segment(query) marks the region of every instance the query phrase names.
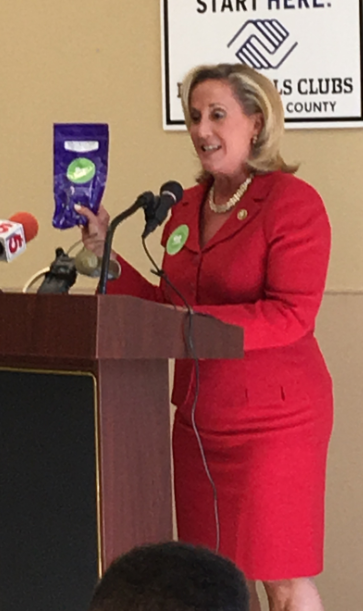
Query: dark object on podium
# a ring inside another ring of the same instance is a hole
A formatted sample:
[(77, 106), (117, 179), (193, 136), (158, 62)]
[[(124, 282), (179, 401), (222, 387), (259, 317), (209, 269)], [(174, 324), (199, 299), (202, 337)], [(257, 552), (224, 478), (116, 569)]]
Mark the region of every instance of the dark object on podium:
[(41, 294), (57, 294), (68, 293), (71, 287), (75, 284), (77, 276), (77, 272), (74, 260), (75, 259), (68, 256), (61, 247), (56, 249), (56, 255), (55, 259), (51, 264), (48, 272), (45, 273), (45, 276), (37, 292)]
[[(10, 611), (25, 607), (29, 611), (77, 611), (86, 607), (98, 577), (116, 556), (139, 544), (171, 539), (172, 531), (168, 358), (189, 358), (184, 340), (186, 314), (171, 307), (128, 296), (27, 295), (2, 293), (0, 297), (0, 514), (0, 607)], [(194, 332), (196, 351), (199, 358), (242, 358), (243, 329), (224, 324), (208, 316), (195, 315)]]

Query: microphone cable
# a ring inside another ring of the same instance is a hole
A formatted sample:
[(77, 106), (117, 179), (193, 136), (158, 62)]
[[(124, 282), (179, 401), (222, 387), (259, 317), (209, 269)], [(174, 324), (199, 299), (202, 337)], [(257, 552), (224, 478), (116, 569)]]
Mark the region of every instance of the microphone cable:
[[(194, 319), (195, 313), (192, 308), (183, 295), (170, 280), (164, 270), (158, 266), (148, 249), (144, 238), (142, 238), (143, 247), (147, 257), (153, 266), (151, 273), (164, 280), (168, 286), (178, 295), (184, 304), (187, 310), (187, 326), (184, 330), (185, 333), (184, 338), (194, 363), (195, 377), (195, 390), (191, 413), (192, 426), (198, 445), (204, 469), (212, 489), (216, 540), (215, 545), (215, 553), (219, 553), (220, 545), (220, 529), (219, 508), (217, 488), (211, 473), (208, 463), (200, 434), (196, 422), (196, 411), (200, 388), (200, 383), (199, 360), (196, 352), (194, 338)], [(174, 303), (171, 304), (176, 307)]]

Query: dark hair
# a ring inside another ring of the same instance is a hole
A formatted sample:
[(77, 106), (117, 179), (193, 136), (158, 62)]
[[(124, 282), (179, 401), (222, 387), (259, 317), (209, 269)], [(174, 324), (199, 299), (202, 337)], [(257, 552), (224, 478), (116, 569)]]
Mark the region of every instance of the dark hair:
[(204, 548), (176, 542), (168, 542), (137, 547), (114, 561), (105, 573), (95, 590), (89, 611), (248, 611), (248, 591), (244, 577), (237, 567), (230, 561)]
[[(296, 172), (298, 165), (287, 165), (280, 154), (281, 139), (284, 132), (284, 111), (280, 95), (271, 81), (260, 73), (246, 65), (240, 64), (220, 64), (216, 65), (204, 65), (193, 68), (185, 77), (182, 84), (181, 95), (184, 114), (187, 127), (191, 125), (190, 108), (191, 94), (196, 86), (208, 80), (224, 81), (229, 84), (244, 113), (249, 116), (260, 112), (263, 118), (263, 126), (255, 142), (251, 148), (250, 156), (247, 163), (251, 170), (262, 173), (277, 170), (292, 173)], [(204, 171), (201, 176), (201, 180), (210, 178)]]

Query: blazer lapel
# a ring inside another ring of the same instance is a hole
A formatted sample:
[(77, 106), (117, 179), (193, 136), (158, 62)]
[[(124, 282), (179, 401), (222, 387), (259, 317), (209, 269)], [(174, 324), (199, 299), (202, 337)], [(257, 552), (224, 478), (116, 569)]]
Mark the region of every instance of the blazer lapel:
[(199, 236), (200, 224), (200, 210), (209, 188), (209, 186), (205, 184), (201, 184), (190, 190), (186, 199), (182, 203), (183, 208), (182, 215), (183, 224), (187, 225), (189, 229), (189, 235), (185, 247), (191, 251), (197, 253), (201, 253)]
[[(204, 252), (212, 248), (217, 244), (229, 238), (239, 231), (241, 231), (258, 215), (272, 185), (276, 172), (255, 176), (252, 183), (247, 191), (235, 208), (232, 214), (212, 238), (208, 242), (202, 250)], [(181, 204), (183, 206), (182, 217), (182, 223), (188, 225), (189, 231), (189, 236), (185, 246), (191, 251), (197, 253), (201, 253), (200, 242), (200, 210), (209, 189), (210, 184), (200, 184), (190, 190), (187, 197)]]
[(217, 244), (231, 237), (236, 233), (243, 230), (260, 212), (263, 202), (268, 192), (271, 174), (255, 176), (252, 183), (247, 191), (235, 207), (231, 215), (211, 239), (207, 242), (202, 251), (206, 251), (212, 248)]

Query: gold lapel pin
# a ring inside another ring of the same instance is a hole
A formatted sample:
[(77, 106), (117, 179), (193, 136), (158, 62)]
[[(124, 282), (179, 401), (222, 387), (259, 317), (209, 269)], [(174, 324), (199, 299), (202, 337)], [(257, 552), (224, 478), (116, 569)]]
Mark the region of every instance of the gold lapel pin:
[(243, 220), (247, 218), (248, 213), (246, 209), (242, 209), (238, 212), (237, 216), (238, 220), (242, 221)]

